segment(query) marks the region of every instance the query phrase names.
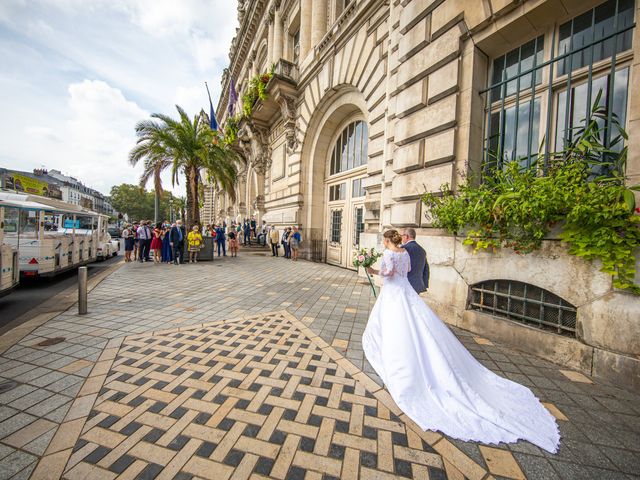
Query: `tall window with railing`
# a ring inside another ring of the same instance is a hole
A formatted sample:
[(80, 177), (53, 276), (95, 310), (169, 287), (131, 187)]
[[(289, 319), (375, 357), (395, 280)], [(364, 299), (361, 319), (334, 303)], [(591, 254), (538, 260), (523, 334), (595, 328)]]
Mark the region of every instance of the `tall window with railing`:
[(600, 120), (604, 145), (608, 147), (617, 134), (612, 127), (615, 121), (624, 126), (626, 117), (630, 64), (633, 56), (632, 45), (634, 22), (634, 0), (609, 0), (570, 20), (556, 25), (545, 34), (530, 40), (491, 61), (491, 84), (482, 92), (486, 97), (484, 173), (489, 174), (493, 169), (502, 168), (507, 162), (517, 161), (524, 167), (529, 167), (540, 151), (546, 163), (551, 151), (562, 151), (572, 139), (576, 128), (582, 125), (599, 98), (598, 106), (606, 111), (606, 120)]

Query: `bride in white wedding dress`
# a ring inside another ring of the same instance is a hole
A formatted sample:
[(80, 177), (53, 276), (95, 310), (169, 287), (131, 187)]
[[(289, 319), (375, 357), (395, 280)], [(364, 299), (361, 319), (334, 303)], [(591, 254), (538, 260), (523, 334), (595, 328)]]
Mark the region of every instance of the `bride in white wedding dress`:
[(438, 430), (456, 439), (492, 444), (515, 442), (521, 438), (552, 453), (557, 451), (560, 438), (556, 420), (527, 387), (496, 375), (477, 361), (413, 289), (407, 279), (410, 263), (409, 254), (399, 246), (402, 238), (395, 229), (384, 233), (385, 249), (379, 273), (384, 279), (384, 285), (372, 310), (363, 338), (363, 348), (368, 360), (380, 377), (399, 408), (424, 430)]

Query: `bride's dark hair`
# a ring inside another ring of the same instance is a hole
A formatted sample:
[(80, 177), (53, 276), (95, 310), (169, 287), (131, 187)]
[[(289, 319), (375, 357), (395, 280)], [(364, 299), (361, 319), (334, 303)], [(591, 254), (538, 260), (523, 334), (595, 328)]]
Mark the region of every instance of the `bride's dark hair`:
[(383, 237), (388, 239), (396, 246), (400, 245), (402, 241), (402, 238), (400, 234), (397, 230), (393, 229), (384, 232)]

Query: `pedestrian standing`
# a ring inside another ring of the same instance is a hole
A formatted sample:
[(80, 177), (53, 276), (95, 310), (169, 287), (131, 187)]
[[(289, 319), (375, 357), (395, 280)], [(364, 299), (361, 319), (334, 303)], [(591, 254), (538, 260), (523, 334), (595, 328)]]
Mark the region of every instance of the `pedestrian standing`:
[(171, 225), (169, 221), (165, 221), (163, 225), (162, 244), (162, 263), (170, 263), (173, 257), (170, 237)]
[(194, 225), (191, 232), (189, 232), (188, 237), (189, 259), (189, 263), (197, 263), (197, 257), (201, 247), (203, 240), (203, 238), (199, 231), (199, 227), (196, 225)]
[(234, 228), (231, 228), (228, 234), (229, 242), (229, 248), (231, 257), (237, 257), (237, 255), (239, 247), (239, 242), (238, 241), (236, 232)]
[(153, 252), (153, 257), (154, 263), (158, 264), (161, 263), (162, 257), (162, 223), (158, 222), (153, 230), (152, 234), (152, 238), (151, 242), (150, 247)]
[(300, 244), (302, 240), (301, 235), (297, 226), (293, 226), (293, 232), (289, 238), (289, 243), (291, 251), (291, 255), (292, 261), (297, 261), (298, 257), (298, 253)]
[(251, 245), (251, 228), (249, 222), (245, 220), (245, 222), (243, 226), (244, 234), (244, 244), (246, 247), (247, 243), (250, 247)]
[(125, 246), (125, 262), (132, 262), (131, 256), (134, 248), (135, 237), (130, 224), (126, 224), (126, 225), (122, 233), (122, 236), (124, 240)]
[(291, 257), (291, 252), (289, 242), (289, 237), (291, 233), (291, 227), (286, 227), (284, 230), (281, 240), (281, 244), (283, 245), (284, 251), (284, 257), (282, 258), (290, 259)]
[(280, 238), (279, 233), (275, 226), (272, 226), (270, 232), (270, 241), (272, 249), (272, 252), (274, 257), (278, 257), (278, 251)]
[(139, 223), (137, 221), (132, 228), (132, 232), (134, 239), (133, 260), (133, 261), (137, 261), (139, 256), (140, 250), (140, 244), (138, 234)]
[(170, 235), (170, 244), (173, 250), (173, 261), (175, 265), (182, 264), (183, 262), (183, 258), (184, 244), (185, 234), (184, 230), (182, 226), (182, 221), (178, 220), (175, 225), (171, 228)]
[(218, 227), (216, 230), (216, 240), (218, 256), (221, 256), (221, 251), (224, 256), (226, 256), (226, 237), (225, 228), (223, 227)]
[(138, 229), (138, 237), (140, 246), (139, 249), (139, 260), (142, 264), (143, 261), (151, 261), (150, 252), (151, 238), (152, 234), (147, 224), (147, 221), (143, 221)]
[(259, 244), (263, 246), (263, 247), (266, 246), (267, 240), (267, 230), (268, 230), (267, 226), (266, 221), (263, 220), (262, 223), (261, 231), (257, 238)]

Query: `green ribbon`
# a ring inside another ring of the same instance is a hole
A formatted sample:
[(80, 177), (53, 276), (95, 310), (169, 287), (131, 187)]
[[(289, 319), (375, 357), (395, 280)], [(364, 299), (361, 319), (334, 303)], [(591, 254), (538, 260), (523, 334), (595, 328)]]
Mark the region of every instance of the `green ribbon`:
[(365, 268), (365, 272), (372, 290), (375, 299), (376, 298), (377, 298), (376, 290), (373, 283), (368, 271), (367, 270), (366, 266)]

